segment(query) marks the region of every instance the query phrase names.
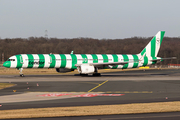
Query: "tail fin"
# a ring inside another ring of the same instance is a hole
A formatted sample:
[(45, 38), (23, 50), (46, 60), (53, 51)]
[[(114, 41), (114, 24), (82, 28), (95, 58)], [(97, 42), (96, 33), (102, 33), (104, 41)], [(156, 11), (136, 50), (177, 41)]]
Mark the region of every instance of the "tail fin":
[(141, 52), (140, 55), (142, 56), (153, 57), (157, 57), (158, 51), (159, 53), (160, 46), (162, 42), (165, 32), (166, 31), (159, 31), (154, 37), (148, 44)]

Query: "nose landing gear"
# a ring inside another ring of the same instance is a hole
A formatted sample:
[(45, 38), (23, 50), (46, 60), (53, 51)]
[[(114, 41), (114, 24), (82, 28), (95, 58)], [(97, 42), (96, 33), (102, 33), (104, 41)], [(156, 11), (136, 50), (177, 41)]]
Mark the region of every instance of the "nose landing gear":
[(19, 68), (20, 72), (18, 73), (20, 73), (20, 77), (24, 77), (24, 75), (22, 71), (23, 71), (23, 68)]

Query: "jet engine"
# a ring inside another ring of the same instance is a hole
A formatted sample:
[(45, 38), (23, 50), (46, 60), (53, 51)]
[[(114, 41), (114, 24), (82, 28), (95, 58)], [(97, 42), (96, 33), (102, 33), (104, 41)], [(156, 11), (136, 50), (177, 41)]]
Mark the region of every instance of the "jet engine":
[(64, 73), (74, 71), (74, 69), (70, 69), (62, 68), (56, 68), (56, 71), (60, 73)]
[(97, 70), (96, 69), (94, 66), (88, 64), (84, 64), (78, 67), (78, 72), (82, 74), (86, 74), (93, 73)]

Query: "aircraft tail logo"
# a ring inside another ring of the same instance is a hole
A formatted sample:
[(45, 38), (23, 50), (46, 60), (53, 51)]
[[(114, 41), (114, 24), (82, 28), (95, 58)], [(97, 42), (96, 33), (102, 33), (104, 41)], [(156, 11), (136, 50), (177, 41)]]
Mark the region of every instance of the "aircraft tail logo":
[(145, 56), (150, 57), (157, 57), (157, 55), (159, 51), (161, 45), (165, 32), (166, 31), (159, 31), (154, 37), (147, 45), (141, 52), (140, 54), (142, 57), (145, 53)]

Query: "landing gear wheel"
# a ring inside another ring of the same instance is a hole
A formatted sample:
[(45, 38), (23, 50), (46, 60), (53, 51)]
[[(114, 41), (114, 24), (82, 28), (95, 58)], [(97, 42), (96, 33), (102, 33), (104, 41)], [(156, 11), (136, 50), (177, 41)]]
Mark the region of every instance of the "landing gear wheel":
[(93, 76), (101, 76), (101, 74), (99, 73), (94, 73)]
[(88, 74), (81, 74), (80, 72), (80, 76), (88, 76)]
[(19, 68), (20, 72), (18, 73), (20, 73), (20, 77), (24, 77), (24, 75), (22, 71), (23, 71), (23, 68)]
[(20, 77), (24, 77), (24, 74), (20, 74)]

